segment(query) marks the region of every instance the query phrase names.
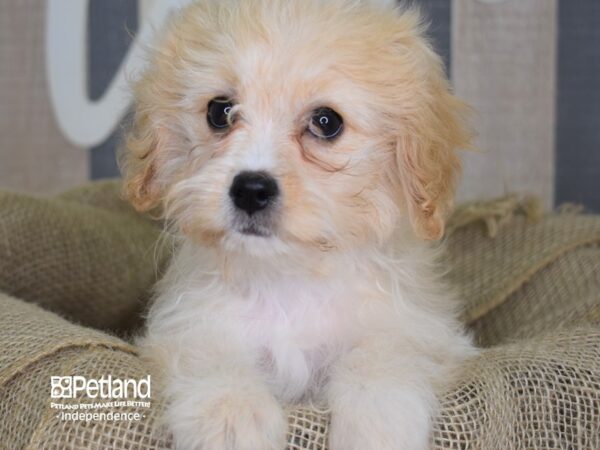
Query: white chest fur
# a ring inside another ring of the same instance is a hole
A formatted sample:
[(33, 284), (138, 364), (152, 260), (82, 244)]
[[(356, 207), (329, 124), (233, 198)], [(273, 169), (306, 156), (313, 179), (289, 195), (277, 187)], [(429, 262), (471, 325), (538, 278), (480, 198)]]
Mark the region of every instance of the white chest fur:
[[(428, 273), (427, 265), (417, 266), (418, 259), (412, 252), (407, 259), (413, 264), (385, 270), (385, 263), (378, 264), (364, 255), (310, 267), (294, 265), (277, 258), (262, 260), (241, 257), (231, 261), (220, 258), (212, 251), (184, 244), (160, 285), (158, 297), (150, 312), (148, 324), (148, 336), (155, 341), (171, 341), (170, 347), (178, 350), (169, 358), (192, 361), (199, 355), (218, 351), (230, 355), (231, 360), (246, 360), (258, 369), (282, 401), (294, 401), (316, 392), (326, 378), (329, 365), (368, 333), (390, 328), (410, 339), (422, 334), (441, 319), (426, 308), (415, 307), (416, 304), (431, 305), (442, 297), (431, 285), (434, 278)], [(210, 367), (195, 365), (199, 376)], [(419, 277), (427, 278), (429, 286), (420, 283)], [(173, 361), (169, 364), (181, 365), (180, 361)], [(389, 276), (392, 269), (397, 277)], [(436, 308), (440, 312), (447, 308)]]

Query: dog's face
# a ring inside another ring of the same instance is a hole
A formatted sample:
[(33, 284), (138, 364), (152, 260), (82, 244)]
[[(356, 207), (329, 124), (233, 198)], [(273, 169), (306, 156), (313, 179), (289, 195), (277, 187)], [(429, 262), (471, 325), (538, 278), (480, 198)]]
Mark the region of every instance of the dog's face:
[(451, 203), (458, 164), (455, 149), (467, 145), (468, 135), (460, 119), (464, 106), (449, 92), (441, 62), (420, 34), (418, 18), (414, 12), (399, 12), (370, 0), (203, 0), (185, 10), (166, 31), (148, 70), (136, 86), (136, 120), (128, 136), (125, 169), (127, 195), (139, 210), (160, 206), (181, 232), (201, 244), (220, 246), (252, 246), (284, 248), (299, 245), (321, 250), (350, 248), (384, 242), (401, 223), (411, 223), (414, 233), (429, 240), (442, 236), (444, 217)]

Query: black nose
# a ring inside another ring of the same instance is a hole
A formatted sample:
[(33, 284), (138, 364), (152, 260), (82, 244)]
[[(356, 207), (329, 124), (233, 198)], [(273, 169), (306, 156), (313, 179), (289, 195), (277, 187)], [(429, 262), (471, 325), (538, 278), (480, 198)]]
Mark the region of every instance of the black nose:
[(250, 172), (248, 171), (239, 173), (234, 177), (229, 194), (235, 206), (250, 215), (256, 212), (264, 209), (274, 202), (279, 193), (278, 185), (274, 178), (264, 172)]

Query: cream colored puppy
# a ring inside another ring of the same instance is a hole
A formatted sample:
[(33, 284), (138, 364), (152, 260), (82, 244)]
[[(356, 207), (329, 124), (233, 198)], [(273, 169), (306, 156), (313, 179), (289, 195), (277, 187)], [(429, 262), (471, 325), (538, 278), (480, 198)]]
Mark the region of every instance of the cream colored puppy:
[(450, 209), (459, 162), (455, 150), (468, 144), (469, 135), (462, 123), (463, 104), (450, 93), (441, 62), (423, 35), (417, 12), (395, 9), (392, 2), (372, 0), (200, 0), (174, 18), (151, 57), (150, 66), (137, 85), (135, 121), (128, 136), (125, 169), (127, 195), (140, 211), (159, 207), (182, 243), (158, 289), (140, 347), (159, 368), (167, 406), (165, 418), (179, 449), (284, 449), (287, 405), (309, 400), (326, 403), (332, 414), (330, 448), (334, 450), (428, 449), (437, 396), (450, 381), (454, 370), (473, 350), (454, 315), (455, 299), (436, 269), (436, 251), (429, 242), (443, 236), (445, 215)]

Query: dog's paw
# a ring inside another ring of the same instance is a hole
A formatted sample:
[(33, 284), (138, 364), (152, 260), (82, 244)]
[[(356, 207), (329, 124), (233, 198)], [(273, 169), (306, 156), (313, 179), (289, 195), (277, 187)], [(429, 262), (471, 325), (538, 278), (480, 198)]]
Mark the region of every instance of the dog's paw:
[[(287, 428), (287, 421), (283, 409), (271, 395), (266, 393), (233, 392), (198, 404), (190, 411), (179, 411), (172, 414), (170, 419), (175, 445), (178, 450), (283, 450), (285, 446), (285, 439)], [(178, 406), (173, 404), (172, 409), (177, 410)]]

